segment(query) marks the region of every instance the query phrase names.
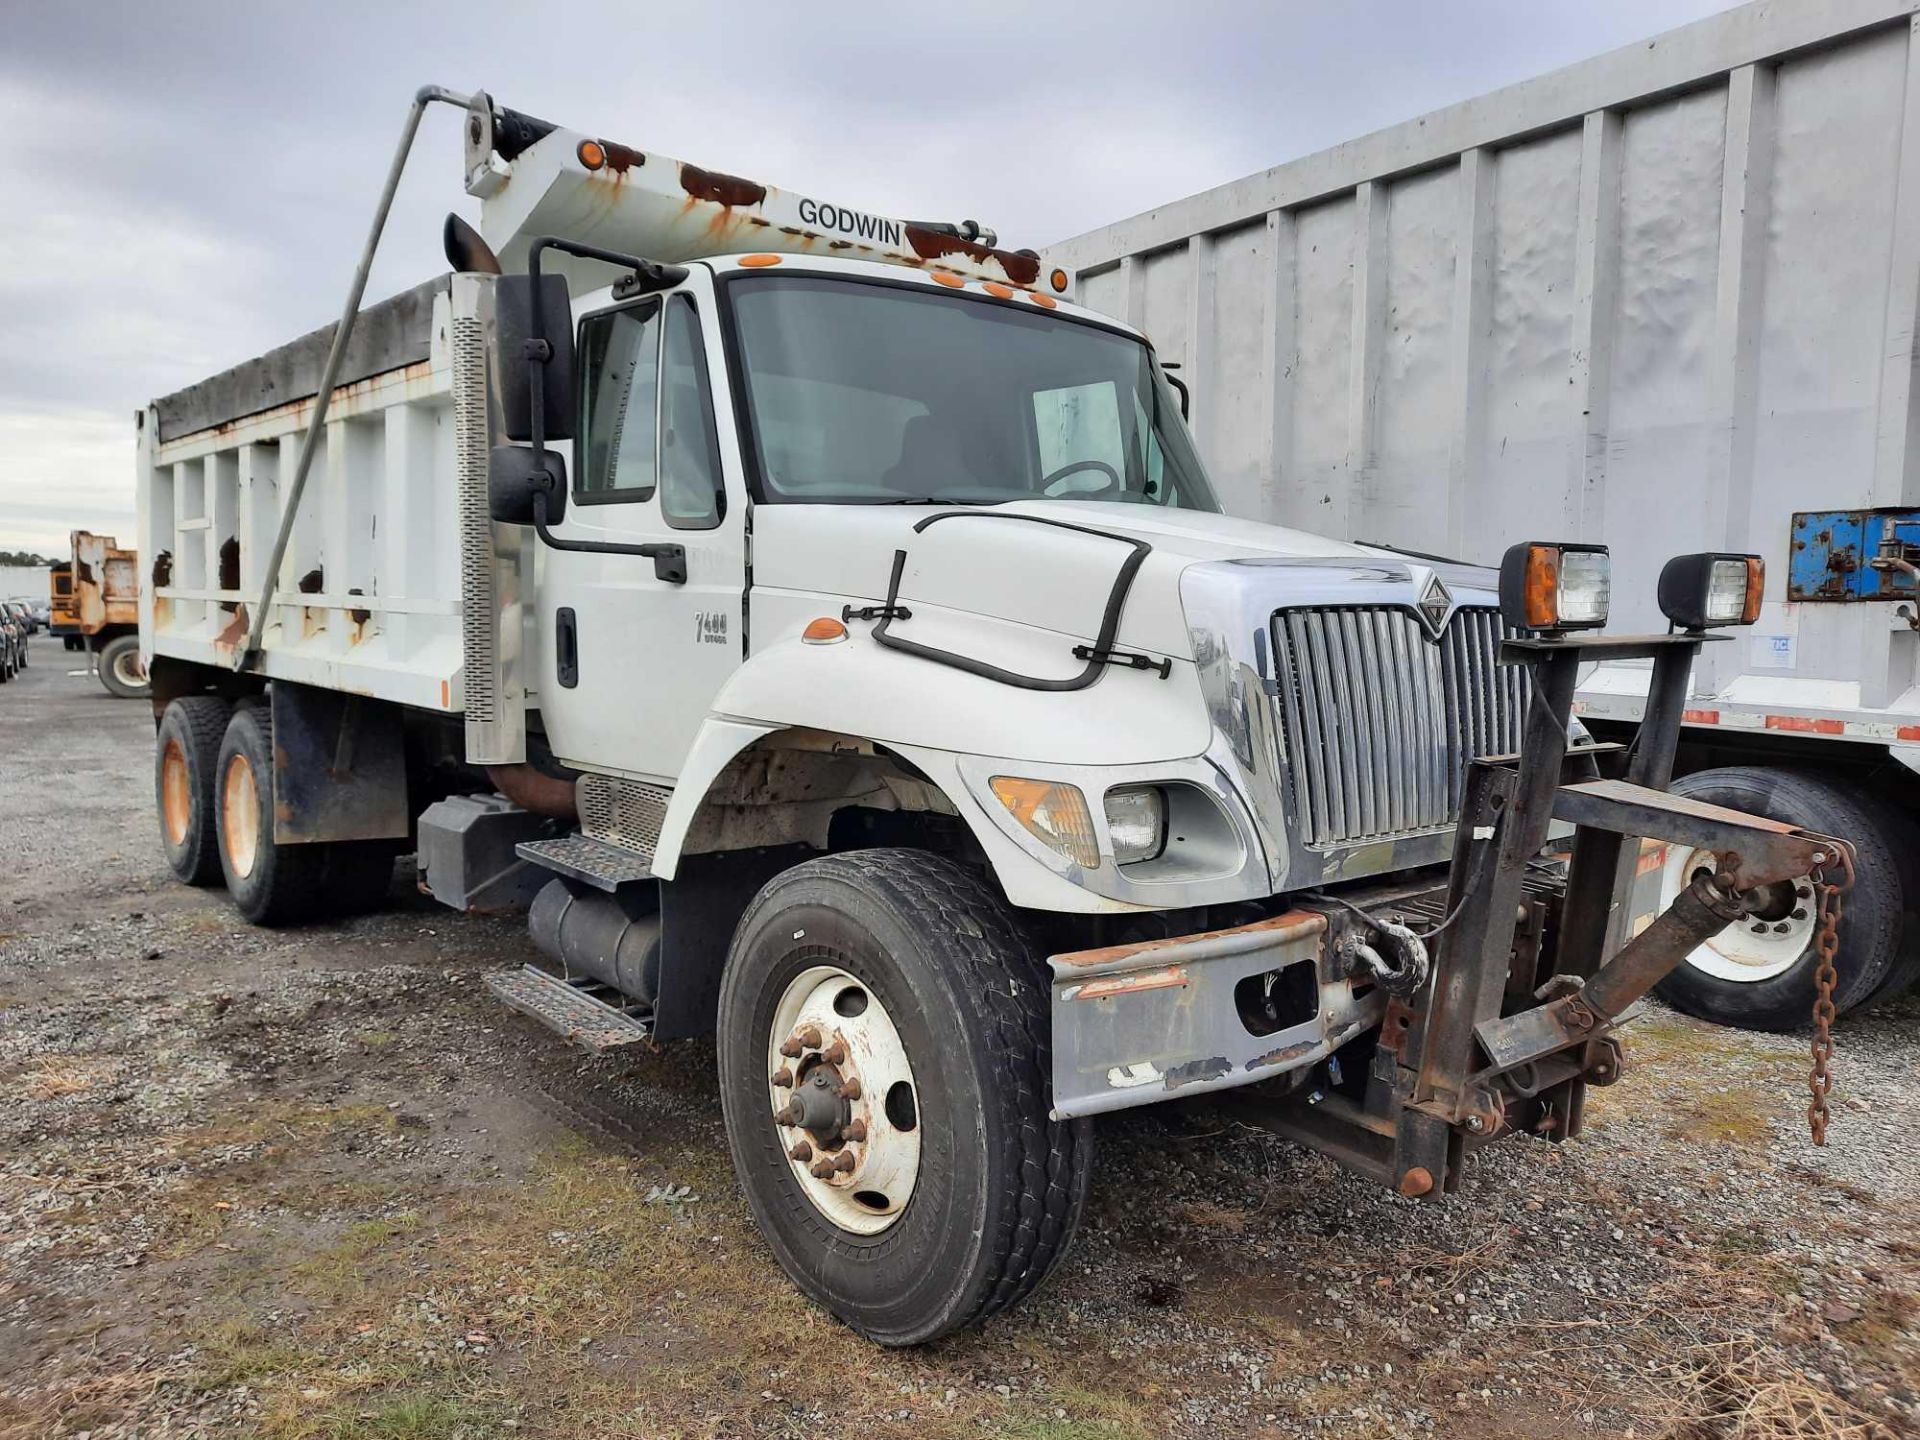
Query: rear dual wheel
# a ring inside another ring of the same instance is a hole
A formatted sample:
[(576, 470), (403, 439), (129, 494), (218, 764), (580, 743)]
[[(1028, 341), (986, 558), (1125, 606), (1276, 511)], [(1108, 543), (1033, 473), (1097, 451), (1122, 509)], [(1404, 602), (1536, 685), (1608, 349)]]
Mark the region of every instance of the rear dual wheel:
[(189, 696), (169, 703), (157, 734), (155, 789), (163, 849), (174, 874), (189, 885), (224, 883), (245, 919), (269, 927), (318, 916), (332, 918), (373, 909), (388, 896), (397, 842), (384, 840), (283, 844), (274, 839), (272, 721), (265, 703), (235, 708), (216, 696)]
[(979, 1321), (1031, 1293), (1065, 1254), (1085, 1198), (1092, 1145), (1089, 1122), (1050, 1119), (1049, 987), (1043, 963), (1002, 899), (971, 871), (941, 857), (910, 850), (880, 849), (823, 857), (781, 873), (764, 887), (737, 927), (718, 1002), (721, 1095), (735, 1167), (763, 1236), (797, 1286), (857, 1331), (884, 1345), (915, 1345)]

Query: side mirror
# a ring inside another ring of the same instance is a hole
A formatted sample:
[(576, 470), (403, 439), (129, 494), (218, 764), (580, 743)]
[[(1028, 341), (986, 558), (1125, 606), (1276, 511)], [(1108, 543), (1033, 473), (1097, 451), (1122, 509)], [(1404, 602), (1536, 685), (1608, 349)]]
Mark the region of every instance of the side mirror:
[(534, 311), (535, 284), (529, 275), (501, 276), (495, 283), (497, 354), (496, 392), (499, 398), (503, 433), (514, 441), (533, 440), (533, 399), (528, 352), (530, 343), (545, 341), (547, 359), (544, 365), (544, 440), (566, 440), (573, 436), (575, 411), (573, 325), (570, 296), (565, 276), (550, 273), (539, 278), (539, 323), (536, 331)]
[[(488, 480), (489, 512), (492, 521), (525, 526), (540, 518), (548, 525), (558, 524), (564, 519), (567, 499), (566, 469), (562, 457), (556, 452), (509, 444), (494, 447), (490, 453)], [(537, 515), (536, 497), (544, 497), (544, 516)]]

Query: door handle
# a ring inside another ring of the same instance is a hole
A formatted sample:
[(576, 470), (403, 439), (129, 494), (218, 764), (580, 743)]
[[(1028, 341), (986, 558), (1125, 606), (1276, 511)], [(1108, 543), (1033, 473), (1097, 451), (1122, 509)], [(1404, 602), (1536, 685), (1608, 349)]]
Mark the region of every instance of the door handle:
[(559, 685), (564, 688), (576, 688), (579, 676), (577, 620), (573, 607), (561, 607), (556, 612), (556, 631), (555, 642), (556, 676)]

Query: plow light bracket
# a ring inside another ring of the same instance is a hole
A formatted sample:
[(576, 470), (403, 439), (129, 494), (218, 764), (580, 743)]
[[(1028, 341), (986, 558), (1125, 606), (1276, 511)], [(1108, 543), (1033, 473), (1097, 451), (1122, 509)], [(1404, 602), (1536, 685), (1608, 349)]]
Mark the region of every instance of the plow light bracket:
[(1663, 615), (1683, 630), (1698, 631), (1713, 627), (1753, 624), (1758, 618), (1765, 578), (1764, 562), (1759, 555), (1705, 552), (1674, 557), (1663, 567), (1658, 584), (1658, 603)]
[(1500, 566), (1499, 595), (1502, 616), (1509, 625), (1517, 629), (1555, 634), (1568, 630), (1602, 628), (1608, 619), (1610, 588), (1610, 555), (1606, 546), (1547, 542), (1524, 542), (1507, 549)]

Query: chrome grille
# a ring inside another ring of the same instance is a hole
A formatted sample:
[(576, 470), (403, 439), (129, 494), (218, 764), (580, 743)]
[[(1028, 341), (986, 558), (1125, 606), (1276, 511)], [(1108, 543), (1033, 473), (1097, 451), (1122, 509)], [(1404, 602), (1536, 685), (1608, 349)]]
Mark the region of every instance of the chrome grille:
[(1309, 845), (1344, 844), (1440, 829), (1454, 820), (1469, 758), (1518, 751), (1526, 698), (1524, 671), (1495, 663), (1503, 632), (1497, 609), (1466, 608), (1456, 611), (1438, 645), (1410, 609), (1394, 606), (1293, 608), (1275, 613), (1273, 628), (1281, 665), (1280, 728), (1298, 824)]

